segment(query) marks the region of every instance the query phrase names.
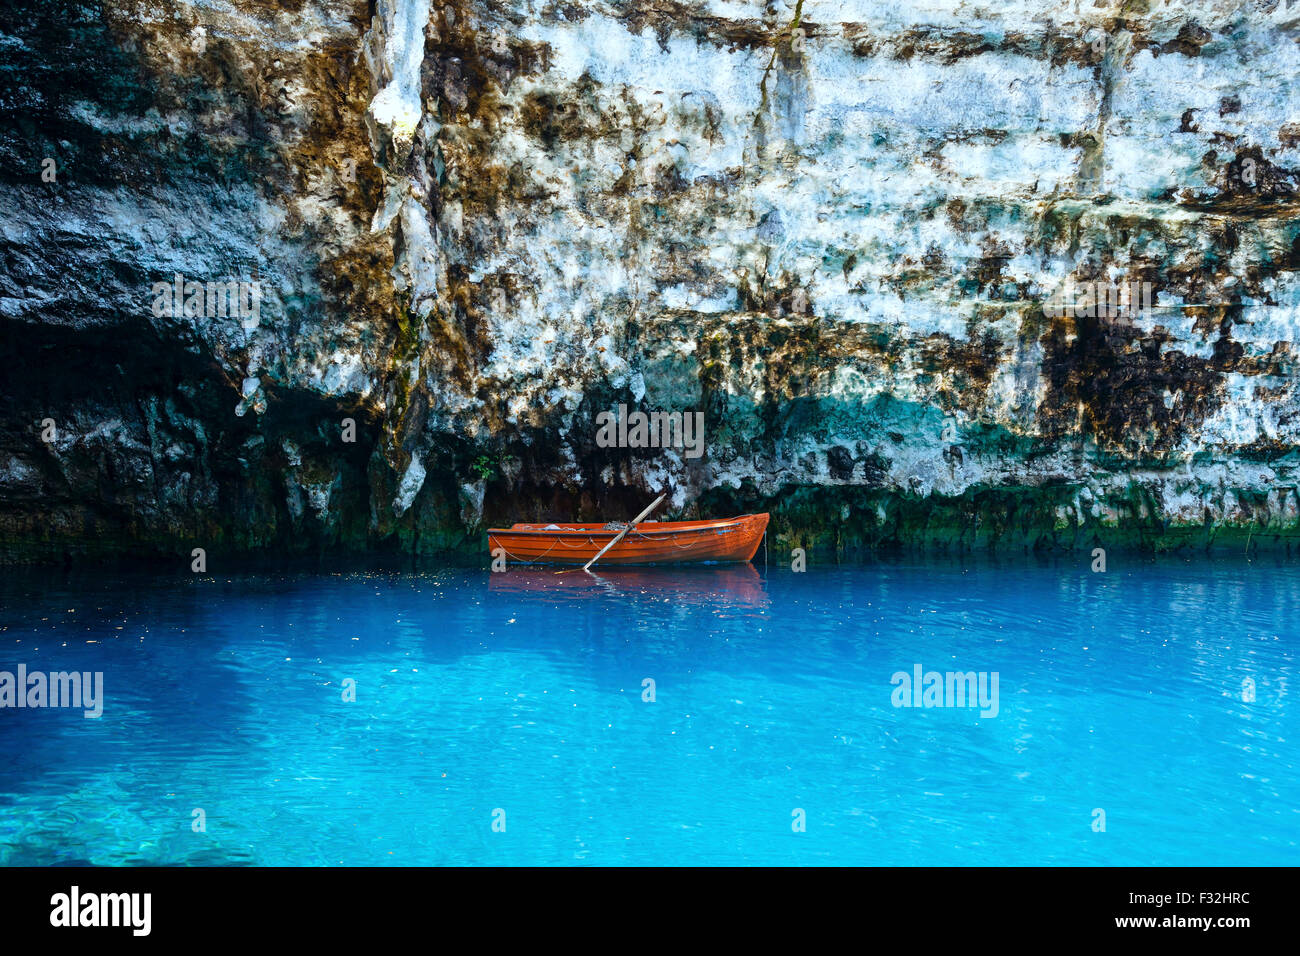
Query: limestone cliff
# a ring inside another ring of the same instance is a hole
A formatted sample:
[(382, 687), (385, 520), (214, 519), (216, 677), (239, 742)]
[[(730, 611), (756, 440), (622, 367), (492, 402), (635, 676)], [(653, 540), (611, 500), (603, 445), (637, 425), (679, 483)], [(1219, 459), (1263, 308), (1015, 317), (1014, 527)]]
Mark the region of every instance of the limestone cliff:
[[(5, 2), (0, 10), (0, 369), (0, 555), (11, 560), (219, 551), (480, 551), (485, 522), (624, 517), (664, 489), (680, 516), (771, 509), (773, 543), (854, 550), (885, 547), (1286, 546), (1300, 528), (1296, 347), (1300, 310), (1300, 8), (1293, 2), (849, 2), (301, 0)], [(704, 412), (707, 453), (599, 447), (595, 416), (615, 405)], [(1145, 283), (1151, 307), (1120, 316), (1048, 305), (1067, 279), (1083, 288)], [(256, 315), (214, 314), (208, 297), (189, 308), (187, 283), (255, 283), (261, 296)], [(159, 306), (159, 284), (177, 283), (177, 304)]]

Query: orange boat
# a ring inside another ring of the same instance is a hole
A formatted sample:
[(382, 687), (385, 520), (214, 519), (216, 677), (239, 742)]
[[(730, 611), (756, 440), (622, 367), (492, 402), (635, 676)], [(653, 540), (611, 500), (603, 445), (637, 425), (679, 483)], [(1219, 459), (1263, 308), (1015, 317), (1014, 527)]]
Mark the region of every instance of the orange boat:
[[(624, 538), (600, 558), (599, 565), (615, 565), (749, 562), (754, 557), (768, 523), (769, 514), (764, 513), (717, 520), (672, 522), (641, 521)], [(608, 524), (516, 524), (508, 529), (488, 529), (489, 552), (503, 549), (508, 560), (517, 563), (585, 565), (627, 526), (624, 522)]]

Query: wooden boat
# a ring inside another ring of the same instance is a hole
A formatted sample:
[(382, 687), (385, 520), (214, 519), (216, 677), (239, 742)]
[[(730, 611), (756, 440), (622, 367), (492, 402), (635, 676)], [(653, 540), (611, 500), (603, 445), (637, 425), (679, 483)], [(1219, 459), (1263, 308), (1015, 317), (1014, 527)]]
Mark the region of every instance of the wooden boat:
[[(600, 565), (623, 565), (749, 562), (755, 554), (768, 524), (769, 514), (764, 513), (717, 520), (673, 522), (642, 521), (600, 558)], [(509, 562), (569, 565), (583, 565), (592, 559), (626, 527), (625, 523), (615, 522), (608, 524), (516, 524), (507, 529), (488, 529), (488, 544), (490, 553), (502, 548)]]

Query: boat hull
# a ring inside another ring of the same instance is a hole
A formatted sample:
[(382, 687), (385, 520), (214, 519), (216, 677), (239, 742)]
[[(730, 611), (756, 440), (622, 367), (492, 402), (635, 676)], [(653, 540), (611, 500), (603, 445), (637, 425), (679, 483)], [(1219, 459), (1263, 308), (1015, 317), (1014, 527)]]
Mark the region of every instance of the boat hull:
[[(768, 524), (769, 515), (765, 513), (722, 520), (683, 522), (643, 522), (600, 558), (599, 565), (633, 565), (749, 562), (755, 554)], [(530, 564), (584, 565), (620, 533), (616, 530), (605, 530), (601, 524), (517, 524), (508, 529), (488, 529), (488, 550), (496, 557), (502, 549), (508, 562)]]

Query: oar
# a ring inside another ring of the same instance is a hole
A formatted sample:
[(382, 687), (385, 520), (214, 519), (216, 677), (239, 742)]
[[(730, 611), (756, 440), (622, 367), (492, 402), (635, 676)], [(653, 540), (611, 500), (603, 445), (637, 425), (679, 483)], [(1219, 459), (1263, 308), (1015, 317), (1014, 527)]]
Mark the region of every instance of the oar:
[(663, 493), (641, 513), (634, 519), (581, 569), (587, 571), (607, 552), (617, 544), (658, 506), (667, 495)]

